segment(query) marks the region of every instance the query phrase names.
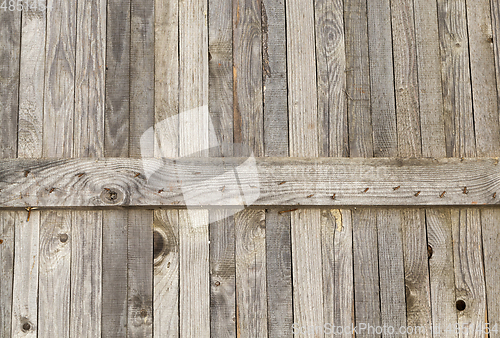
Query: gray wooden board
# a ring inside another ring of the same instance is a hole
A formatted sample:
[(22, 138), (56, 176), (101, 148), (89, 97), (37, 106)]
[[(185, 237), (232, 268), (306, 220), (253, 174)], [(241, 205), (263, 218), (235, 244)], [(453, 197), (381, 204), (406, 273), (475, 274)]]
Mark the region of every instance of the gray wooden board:
[(15, 219), (16, 213), (9, 211), (1, 211), (0, 216), (0, 273), (0, 334), (5, 337), (10, 337), (12, 330), (12, 306), (13, 284), (14, 267), (15, 229)]
[[(257, 196), (252, 206), (275, 205), (329, 206), (334, 205), (495, 205), (500, 199), (492, 195), (500, 189), (498, 177), (500, 170), (496, 158), (465, 159), (449, 158), (442, 159), (330, 158), (255, 158), (255, 167), (244, 158), (213, 158), (147, 159), (112, 158), (104, 159), (12, 159), (0, 161), (0, 177), (2, 193), (0, 197), (0, 207), (20, 207), (144, 206), (241, 206), (243, 202), (239, 196), (239, 188)], [(239, 180), (230, 175), (215, 175), (237, 167)], [(148, 172), (156, 168), (156, 173), (148, 181), (142, 173), (144, 167)], [(179, 177), (171, 173), (177, 171), (183, 184), (178, 183)], [(30, 170), (30, 174), (25, 178), (24, 170)], [(468, 194), (463, 193), (463, 187), (467, 187)], [(49, 193), (52, 186), (55, 190)]]

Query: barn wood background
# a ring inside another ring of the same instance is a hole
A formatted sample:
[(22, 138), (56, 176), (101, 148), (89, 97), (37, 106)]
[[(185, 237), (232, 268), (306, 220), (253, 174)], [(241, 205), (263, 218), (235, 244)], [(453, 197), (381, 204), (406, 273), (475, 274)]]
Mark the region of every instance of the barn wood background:
[[(0, 158), (9, 159), (158, 156), (154, 148), (141, 153), (140, 138), (149, 127), (178, 113), (207, 104), (220, 142), (243, 144), (258, 157), (496, 157), (500, 152), (499, 100), (500, 68), (499, 44), (500, 4), (495, 0), (204, 0), (48, 0), (49, 10), (0, 10)], [(249, 208), (217, 222), (228, 210), (197, 210), (173, 209), (4, 209), (0, 211), (0, 337), (291, 337), (293, 322), (304, 328), (330, 323), (343, 326), (361, 323), (398, 326), (468, 324), (469, 334), (445, 332), (446, 336), (484, 336), (476, 329), (489, 322), (492, 327), (500, 321), (499, 208), (490, 207), (448, 207), (418, 206), (419, 191), (414, 191), (415, 207), (370, 207), (370, 198), (356, 208), (343, 205), (340, 196), (322, 208)], [(181, 157), (207, 144), (193, 144), (186, 127), (156, 132), (179, 142), (162, 156)], [(209, 157), (244, 157), (250, 155), (236, 146), (212, 147)], [(482, 185), (484, 203), (495, 204), (496, 175)], [(57, 186), (37, 187), (48, 195), (67, 190)], [(456, 189), (433, 200), (456, 197), (462, 192)], [(16, 176), (29, 178), (32, 173), (25, 171)], [(386, 194), (399, 193), (396, 186)], [(419, 336), (432, 336), (429, 329)]]

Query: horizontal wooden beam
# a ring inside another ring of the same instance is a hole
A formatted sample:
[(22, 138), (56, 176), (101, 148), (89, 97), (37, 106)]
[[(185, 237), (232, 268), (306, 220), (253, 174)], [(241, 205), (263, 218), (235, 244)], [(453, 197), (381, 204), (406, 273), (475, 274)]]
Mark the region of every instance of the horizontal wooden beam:
[(120, 206), (155, 207), (234, 207), (241, 208), (249, 206), (415, 206), (448, 205), (492, 205), (500, 203), (500, 167), (496, 158), (455, 159), (423, 159), (299, 158), (251, 158), (203, 158), (151, 159), (111, 158), (87, 159), (13, 159), (0, 161), (0, 208), (53, 207), (109, 207)]

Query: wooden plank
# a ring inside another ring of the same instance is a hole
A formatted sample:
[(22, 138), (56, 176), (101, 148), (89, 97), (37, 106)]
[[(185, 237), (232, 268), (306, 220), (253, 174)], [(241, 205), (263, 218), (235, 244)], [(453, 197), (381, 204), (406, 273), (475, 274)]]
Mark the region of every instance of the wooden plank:
[(236, 287), (235, 283), (236, 279), (235, 242), (235, 230), (234, 217), (229, 215), (230, 210), (210, 210), (210, 249), (211, 301), (210, 308), (211, 324), (210, 328), (212, 336), (221, 337), (232, 337), (236, 336)]
[(381, 325), (380, 289), (379, 286), (379, 263), (376, 249), (378, 240), (376, 217), (376, 211), (372, 209), (360, 209), (352, 213), (353, 235), (353, 273), (354, 271), (355, 317), (356, 323), (364, 323), (365, 330), (360, 327), (356, 335), (361, 337), (370, 336), (368, 330), (368, 324), (375, 327)]
[(437, 0), (438, 12), (439, 32), (441, 51), (441, 65), (443, 96), (446, 149), (447, 157), (455, 156), (459, 157), (463, 156), (470, 157), (476, 154), (471, 92), (471, 85), (469, 61), (468, 38), (466, 20), (465, 1)]
[(314, 2), (316, 50), (317, 86), (318, 104), (318, 114), (319, 122), (322, 127), (319, 131), (319, 139), (323, 140), (320, 152), (320, 156), (348, 156), (348, 137), (347, 106), (345, 90), (346, 84), (346, 58), (344, 38), (343, 0), (332, 1), (320, 0)]
[[(432, 316), (432, 321), (433, 325), (436, 329), (435, 334), (445, 334), (447, 325), (457, 323), (457, 314), (456, 307), (452, 306), (456, 302), (455, 295), (455, 280), (453, 268), (453, 243), (452, 234), (451, 209), (426, 209), (426, 216), (428, 243), (429, 272)], [(449, 336), (457, 336), (452, 334)]]
[(356, 0), (347, 0), (344, 5), (345, 11), (345, 39), (346, 61), (346, 95), (348, 99), (349, 141), (349, 149), (351, 157), (373, 157), (373, 138), (370, 107), (370, 72), (368, 52), (367, 2)]
[(1, 274), (0, 283), (0, 332), (2, 336), (9, 337), (12, 332), (12, 307), (13, 287), (14, 265), (15, 232), (15, 221), (16, 213), (11, 211), (2, 211), (0, 214), (0, 270)]
[[(373, 155), (377, 157), (393, 157), (397, 156), (397, 137), (396, 114), (394, 87), (393, 46), (391, 27), (391, 5), (389, 0), (381, 1), (367, 1), (368, 33), (363, 33), (369, 35), (369, 76), (371, 88), (367, 92), (370, 97), (371, 111), (371, 124), (368, 113), (361, 125), (366, 131), (364, 139), (359, 141), (359, 148), (369, 144), (373, 143)], [(373, 134), (370, 132), (370, 126), (373, 130)], [(365, 108), (370, 112), (370, 107)], [(366, 30), (365, 25), (364, 23), (363, 30)], [(357, 119), (351, 119), (351, 121), (357, 121)], [(362, 39), (367, 39), (364, 35)], [(373, 141), (370, 139), (373, 135)]]
[(72, 231), (73, 233), (71, 247), (71, 297), (70, 336), (101, 336), (102, 279), (102, 211), (74, 211), (72, 214)]
[[(425, 215), (424, 210), (416, 209), (406, 209), (401, 212), (401, 219), (403, 234), (404, 268), (405, 278), (407, 325), (413, 327), (422, 327), (429, 328), (431, 324), (431, 314), (430, 301), (429, 278), (428, 255), (427, 238), (425, 224)], [(424, 337), (432, 336), (430, 330), (415, 331), (413, 335)]]
[(394, 83), (397, 111), (396, 109), (397, 121), (404, 121), (397, 125), (398, 135), (398, 150), (400, 155), (411, 157), (421, 156), (422, 152), (421, 145), (420, 123), (419, 112), (419, 87), (417, 75), (417, 56), (413, 9), (413, 1), (409, 0), (398, 0), (391, 2), (391, 11), (393, 39), (394, 69)]
[(18, 137), (18, 157), (31, 157), (38, 158), (42, 156), (42, 125), (43, 121), (44, 89), (45, 48), (46, 17), (45, 12), (35, 10), (22, 11), (22, 31), (23, 37), (21, 43), (20, 78), (20, 82), (19, 87), (23, 89), (19, 92), (19, 114)]
[(153, 330), (155, 337), (179, 337), (179, 315), (178, 311), (179, 303), (179, 244), (178, 221), (178, 210), (156, 210), (154, 214), (153, 247), (154, 269), (154, 330)]
[(21, 31), (21, 12), (16, 10), (10, 10), (2, 9), (0, 12), (0, 55), (2, 55), (2, 61), (0, 65), (0, 97), (2, 97), (0, 104), (0, 117), (2, 124), (0, 135), (0, 158), (15, 158), (17, 153), (17, 136), (19, 84)]
[(152, 337), (153, 323), (153, 269), (153, 214), (151, 210), (128, 210), (128, 253), (127, 257), (128, 267), (128, 308), (127, 337)]
[(262, 0), (262, 13), (263, 65), (264, 69), (263, 73), (264, 131), (264, 146), (265, 156), (288, 156), (288, 142), (289, 140), (288, 129), (283, 127), (288, 125), (287, 94), (287, 83), (286, 70), (287, 64), (286, 43), (285, 7), (284, 2), (273, 0)]
[(263, 337), (267, 335), (267, 301), (266, 278), (266, 266), (265, 217), (264, 210), (256, 210), (246, 209), (234, 215), (236, 246), (235, 254), (236, 262), (236, 299), (237, 305), (236, 322), (238, 335)]
[(207, 210), (179, 210), (179, 214), (180, 276), (180, 336), (210, 337), (210, 288), (209, 265), (209, 235), (208, 233), (209, 215)]
[[(500, 35), (496, 34), (492, 34), (492, 39), (490, 39), (490, 42), (493, 43), (493, 47), (495, 62), (495, 68), (497, 91), (497, 100), (500, 105)], [(492, 26), (491, 28), (493, 32), (498, 32), (500, 28), (500, 3), (495, 1), (491, 1), (490, 6), (491, 4), (491, 10)]]
[[(407, 317), (405, 293), (405, 268), (403, 258), (403, 229), (400, 211), (395, 209), (383, 209), (376, 212), (377, 227), (378, 259), (379, 269), (381, 326), (392, 326), (395, 328), (405, 327), (407, 324)], [(407, 335), (396, 331), (396, 335), (400, 337), (406, 337)]]
[(102, 258), (102, 335), (108, 337), (126, 337), (127, 333), (127, 237), (128, 212), (125, 210), (107, 210), (103, 213)]
[(129, 115), (130, 81), (130, 0), (108, 0), (107, 7), (106, 48), (106, 61), (105, 120), (105, 144), (104, 148), (106, 156), (127, 157), (129, 145)]
[(266, 260), (267, 270), (266, 275), (267, 279), (268, 309), (268, 328), (269, 336), (276, 337), (288, 337), (293, 324), (292, 285), (292, 264), (290, 222), (290, 213), (279, 213), (279, 210), (268, 209), (265, 214), (266, 228)]
[(15, 214), (15, 248), (14, 271), (12, 313), (12, 333), (11, 337), (36, 337), (38, 329), (38, 301), (38, 294), (39, 240), (40, 212), (36, 211), (32, 211), (28, 222), (26, 212), (20, 211)]
[[(482, 256), (481, 224), (480, 211), (472, 208), (458, 210), (452, 209), (451, 214), (452, 220), (454, 263), (456, 291), (457, 322), (459, 327), (470, 330), (469, 335), (477, 337), (483, 337), (482, 333), (475, 330), (478, 328), (483, 328), (487, 318), (484, 268)], [(465, 305), (465, 309), (461, 309), (461, 305)]]
[[(247, 158), (191, 158), (177, 159), (175, 165), (172, 160), (152, 159), (147, 163), (158, 168), (156, 172), (163, 180), (161, 188), (153, 178), (150, 183), (133, 173), (140, 173), (144, 161), (137, 159), (72, 159), (62, 160), (40, 159), (7, 160), (0, 162), (1, 190), (0, 207), (23, 208), (27, 205), (42, 207), (69, 207), (96, 206), (105, 207), (128, 206), (235, 206), (241, 207), (243, 203), (240, 198), (227, 198), (220, 190), (224, 184), (227, 195), (231, 191), (238, 193), (238, 184), (259, 194), (251, 206), (282, 205), (321, 206), (360, 205), (495, 205), (499, 200), (493, 194), (500, 191), (500, 169), (495, 158), (465, 159), (452, 158), (438, 159), (423, 159), (299, 158), (273, 158), (265, 157), (256, 159), (255, 167), (242, 165)], [(227, 175), (214, 177), (214, 173), (219, 173), (223, 169), (238, 168), (240, 183)], [(175, 171), (184, 173), (182, 185), (177, 180)], [(30, 170), (28, 177), (24, 177), (24, 170)], [(462, 193), (466, 185), (468, 194)], [(51, 194), (49, 187), (56, 187)], [(166, 189), (158, 194), (158, 188)], [(182, 201), (182, 195), (190, 197)], [(253, 186), (258, 181), (259, 187)]]
[(70, 280), (71, 250), (72, 237), (71, 220), (71, 211), (67, 210), (41, 211), (39, 271), (39, 287), (38, 294), (39, 300), (38, 337), (69, 337), (70, 329), (70, 297), (71, 293)]
[(253, 151), (254, 156), (262, 156), (264, 152), (263, 147), (263, 123), (262, 64), (262, 49), (261, 2), (244, 0), (235, 0), (233, 4), (233, 74), (234, 142), (242, 147), (235, 147), (233, 151), (236, 156), (248, 156)]
[[(159, 158), (163, 156), (178, 157), (178, 128), (179, 92), (178, 7), (178, 1), (155, 1), (155, 65), (154, 70), (155, 74), (154, 131), (155, 144), (154, 153)], [(154, 210), (153, 250), (154, 266), (153, 304), (154, 318), (153, 333), (155, 337), (179, 337), (179, 249), (178, 210)]]
[(474, 120), (474, 124), (476, 135), (477, 156), (494, 156), (498, 155), (500, 146), (499, 121), (499, 117), (497, 95), (497, 82), (495, 78), (495, 71), (492, 38), (493, 35), (492, 28), (490, 1), (486, 0), (466, 1), (469, 42), (470, 68), (471, 74)]

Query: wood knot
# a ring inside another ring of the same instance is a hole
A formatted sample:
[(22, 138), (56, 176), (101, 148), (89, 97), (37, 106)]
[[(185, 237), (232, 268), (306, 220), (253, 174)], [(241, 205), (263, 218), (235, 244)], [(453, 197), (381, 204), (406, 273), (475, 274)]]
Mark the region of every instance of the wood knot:
[(464, 300), (457, 300), (456, 303), (456, 307), (458, 311), (462, 311), (465, 310), (466, 306), (466, 304)]
[(101, 193), (100, 197), (102, 201), (106, 204), (118, 204), (122, 202), (124, 198), (124, 194), (119, 190), (115, 188), (103, 188), (103, 190)]
[(67, 242), (68, 238), (68, 235), (66, 234), (60, 234), (59, 237), (60, 242), (64, 243)]
[(29, 331), (31, 328), (31, 326), (29, 322), (25, 322), (22, 326), (22, 331), (25, 332)]

